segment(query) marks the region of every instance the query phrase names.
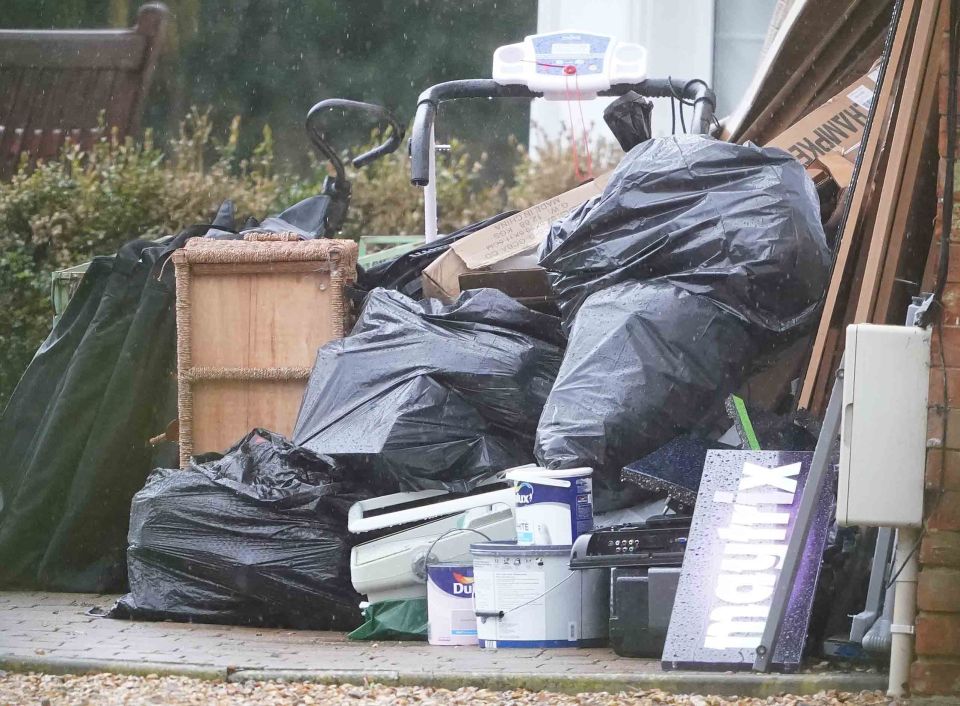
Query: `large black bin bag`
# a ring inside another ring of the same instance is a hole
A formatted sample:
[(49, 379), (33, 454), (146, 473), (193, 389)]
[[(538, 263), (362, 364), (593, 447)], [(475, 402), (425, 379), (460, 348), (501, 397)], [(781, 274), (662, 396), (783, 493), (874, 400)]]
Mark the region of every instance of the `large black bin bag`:
[(590, 294), (625, 280), (648, 281), (662, 278), (679, 288), (705, 298), (761, 330), (779, 332), (797, 331), (816, 316), (829, 275), (830, 257), (823, 232), (815, 190), (803, 167), (790, 154), (778, 149), (728, 143), (697, 135), (679, 135), (642, 142), (624, 157), (601, 194), (554, 223), (540, 250), (540, 259), (560, 297), (565, 329), (569, 331), (575, 312)]
[(196, 458), (189, 470), (161, 469), (154, 471), (131, 503), (128, 559), (130, 591), (112, 610), (109, 617), (259, 625), (309, 629), (350, 629), (360, 624), (359, 599), (350, 584), (349, 559), (353, 541), (346, 528), (349, 505), (370, 494), (363, 493), (327, 460), (296, 447), (280, 436), (257, 428), (224, 455), (212, 454)]
[(432, 299), (416, 302), (394, 290), (373, 289), (351, 335), (320, 348), (303, 400), (294, 431), (293, 442), (330, 457), (365, 479), (380, 493), (438, 488), (465, 493), (489, 475), (511, 466), (532, 462), (533, 438), (542, 407), (559, 368), (561, 336), (557, 318), (530, 310), (496, 289), (468, 290), (449, 306)]
[(555, 223), (541, 251), (541, 260), (557, 293), (569, 341), (561, 370), (542, 414), (535, 443), (538, 462), (556, 468), (584, 465), (593, 467), (600, 490), (615, 487), (621, 468), (690, 429), (752, 373), (755, 360), (776, 352), (812, 330), (829, 276), (830, 256), (821, 226), (815, 191), (801, 164), (781, 150), (729, 144), (700, 136), (676, 136), (645, 141), (630, 151), (615, 171), (603, 193)]

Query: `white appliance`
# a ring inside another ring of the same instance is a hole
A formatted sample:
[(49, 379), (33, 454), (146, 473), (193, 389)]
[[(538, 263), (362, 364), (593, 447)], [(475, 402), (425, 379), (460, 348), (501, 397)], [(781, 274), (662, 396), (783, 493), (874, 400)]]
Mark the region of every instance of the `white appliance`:
[[(427, 593), (426, 580), (426, 567), (428, 555), (431, 563), (470, 560), (470, 545), (486, 538), (495, 541), (513, 540), (516, 536), (512, 501), (514, 492), (511, 488), (444, 501), (444, 491), (428, 491), (394, 494), (360, 502), (351, 507), (349, 527), (351, 532), (361, 532), (431, 519), (419, 525), (355, 546), (351, 553), (351, 580), (355, 590), (365, 595), (370, 603), (391, 599), (425, 598)], [(370, 516), (371, 511), (387, 510), (396, 506), (402, 509)]]
[(573, 30), (528, 35), (523, 42), (501, 46), (494, 52), (492, 74), (493, 80), (502, 85), (521, 85), (543, 95), (547, 100), (587, 100), (595, 98), (598, 92), (610, 89), (613, 84), (637, 83), (645, 79), (647, 71), (647, 53), (642, 45), (619, 41), (610, 36)]

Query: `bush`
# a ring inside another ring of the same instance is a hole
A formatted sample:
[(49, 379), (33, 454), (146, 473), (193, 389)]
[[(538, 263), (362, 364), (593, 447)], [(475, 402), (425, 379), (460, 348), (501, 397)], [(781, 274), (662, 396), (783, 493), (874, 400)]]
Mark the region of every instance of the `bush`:
[[(0, 409), (49, 330), (53, 312), (50, 303), (50, 273), (87, 261), (95, 255), (111, 253), (130, 239), (176, 233), (188, 224), (208, 222), (220, 204), (228, 198), (235, 202), (240, 223), (249, 215), (259, 219), (320, 191), (327, 170), (320, 164), (306, 177), (275, 169), (271, 130), (264, 128), (261, 141), (247, 157), (237, 154), (241, 122), (235, 117), (222, 139), (216, 137), (208, 114), (194, 109), (183, 122), (178, 135), (165, 152), (154, 145), (149, 132), (141, 143), (105, 136), (86, 152), (68, 143), (58, 159), (19, 169), (9, 182), (0, 184)], [(437, 182), (441, 232), (447, 232), (510, 207), (523, 208), (575, 185), (566, 144), (549, 142), (534, 161), (517, 145), (514, 184), (485, 181), (487, 155), (473, 158), (456, 142), (450, 154), (439, 159)], [(351, 175), (353, 186), (351, 209), (341, 237), (355, 238), (367, 234), (415, 234), (423, 232), (422, 194), (409, 183), (409, 165), (403, 149)], [(599, 142), (593, 153), (598, 172), (611, 164), (613, 150)]]
[[(142, 143), (118, 140), (115, 135), (101, 139), (87, 153), (68, 143), (59, 159), (38, 164), (34, 169), (23, 165), (8, 183), (0, 184), (0, 405), (4, 405), (18, 378), (49, 329), (53, 313), (50, 304), (50, 273), (87, 261), (95, 254), (112, 253), (123, 243), (137, 237), (154, 237), (179, 230), (185, 224), (208, 221), (219, 203), (229, 195), (245, 213), (265, 213), (280, 203), (282, 181), (271, 173), (269, 131), (250, 160), (237, 160), (235, 150), (239, 124), (235, 121), (222, 145), (211, 140), (211, 126), (205, 114), (194, 111), (184, 122), (166, 157), (153, 143), (148, 133)], [(212, 151), (214, 159), (204, 159)]]

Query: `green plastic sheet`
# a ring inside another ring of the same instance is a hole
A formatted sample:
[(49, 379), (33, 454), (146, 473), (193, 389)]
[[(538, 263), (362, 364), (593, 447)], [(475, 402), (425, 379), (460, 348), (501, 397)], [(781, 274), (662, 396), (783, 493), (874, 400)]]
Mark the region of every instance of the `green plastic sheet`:
[(386, 600), (369, 604), (363, 611), (365, 622), (359, 627), (347, 635), (350, 640), (426, 640), (428, 626), (427, 599)]

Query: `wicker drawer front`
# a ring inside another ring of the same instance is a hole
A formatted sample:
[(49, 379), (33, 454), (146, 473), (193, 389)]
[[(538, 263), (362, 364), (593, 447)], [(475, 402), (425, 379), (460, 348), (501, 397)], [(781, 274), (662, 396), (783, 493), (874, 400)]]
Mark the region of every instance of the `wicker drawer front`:
[(174, 255), (177, 284), (178, 373), (181, 466), (185, 468), (192, 454), (225, 450), (253, 428), (260, 426), (285, 435), (291, 435), (305, 384), (320, 345), (347, 334), (348, 306), (342, 287), (356, 278), (357, 245), (353, 241), (331, 240), (288, 242), (219, 241), (194, 239)]

